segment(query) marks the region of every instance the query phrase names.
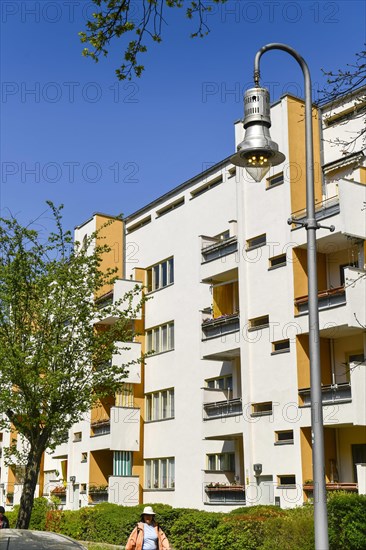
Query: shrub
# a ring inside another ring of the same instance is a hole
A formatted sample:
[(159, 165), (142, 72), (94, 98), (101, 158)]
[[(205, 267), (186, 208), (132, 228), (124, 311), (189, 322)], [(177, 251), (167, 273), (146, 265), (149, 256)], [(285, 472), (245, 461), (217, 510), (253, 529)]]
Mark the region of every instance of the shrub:
[(263, 535), (262, 545), (260, 547), (261, 550), (314, 550), (314, 533), (313, 510), (313, 506), (305, 506), (293, 509), (283, 510), (281, 515), (269, 517), (263, 527), (262, 535)]
[(346, 548), (349, 550), (364, 550), (366, 546), (366, 495), (361, 495), (349, 493), (342, 493), (341, 492), (330, 495), (328, 502), (329, 536), (330, 546), (331, 550), (342, 550)]
[(34, 498), (34, 502), (31, 516), (30, 521), (29, 529), (38, 530), (46, 530), (46, 516), (50, 509), (50, 504), (48, 500), (44, 497)]
[(174, 523), (169, 534), (169, 540), (172, 546), (180, 550), (206, 550), (215, 548), (213, 540), (214, 533), (220, 522), (222, 514), (188, 509), (182, 509), (178, 518)]

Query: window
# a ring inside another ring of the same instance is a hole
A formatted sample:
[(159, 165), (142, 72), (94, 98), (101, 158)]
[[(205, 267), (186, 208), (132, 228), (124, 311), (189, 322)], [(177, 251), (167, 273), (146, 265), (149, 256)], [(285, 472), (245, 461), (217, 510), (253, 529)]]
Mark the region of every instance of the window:
[(81, 462), (83, 463), (87, 462), (87, 457), (88, 453), (86, 452), (82, 452), (81, 455)]
[(146, 331), (147, 339), (147, 351), (155, 354), (164, 352), (169, 351), (174, 349), (174, 322), (169, 322), (169, 323), (162, 325)]
[(249, 322), (249, 330), (255, 330), (268, 327), (269, 325), (269, 315), (265, 315), (260, 317), (249, 319), (248, 324)]
[(274, 175), (274, 176), (267, 178), (266, 183), (266, 187), (267, 189), (272, 188), (279, 185), (283, 184), (284, 182), (283, 172), (279, 173)]
[(151, 222), (151, 216), (149, 216), (141, 220), (135, 224), (132, 225), (127, 228), (127, 233), (129, 234), (138, 229), (146, 225)]
[(74, 432), (74, 434), (73, 441), (76, 442), (82, 441), (82, 432), (78, 431), (80, 432)]
[(185, 201), (185, 199), (186, 198), (182, 197), (181, 198), (166, 206), (161, 209), (156, 211), (157, 217), (160, 217), (177, 208), (180, 206), (184, 205)]
[(173, 489), (175, 485), (175, 459), (171, 457), (167, 458), (149, 459), (145, 460), (145, 489)]
[(228, 178), (234, 177), (236, 174), (236, 166), (232, 167), (228, 170)]
[(281, 475), (277, 476), (277, 482), (279, 487), (292, 487), (296, 486), (296, 476), (292, 474), (290, 475), (286, 474), (288, 475)]
[(207, 458), (206, 462), (207, 466), (207, 470), (214, 471), (226, 471), (235, 472), (235, 453), (230, 453), (228, 452), (226, 453), (207, 454)]
[(275, 445), (280, 445), (293, 444), (294, 442), (293, 434), (293, 430), (285, 430), (281, 431), (275, 431)]
[(113, 451), (113, 476), (132, 476), (132, 451)]
[(173, 257), (154, 265), (147, 269), (147, 280), (148, 292), (154, 291), (174, 283), (174, 259)]
[(266, 234), (262, 234), (262, 235), (257, 236), (247, 240), (246, 243), (246, 250), (248, 250), (263, 246), (266, 244)]
[(191, 192), (191, 198), (195, 198), (198, 196), (222, 183), (223, 179), (222, 175), (219, 176), (213, 179), (204, 185), (198, 188)]
[(274, 354), (288, 352), (290, 351), (290, 343), (289, 339), (285, 339), (285, 340), (276, 341), (272, 343), (272, 355)]
[(259, 403), (256, 403), (252, 404), (252, 409), (251, 416), (260, 416), (271, 415), (273, 412), (272, 406), (272, 402), (263, 402)]
[(163, 390), (156, 392), (146, 394), (145, 400), (146, 412), (146, 421), (152, 421), (169, 419), (174, 418), (175, 411), (174, 410), (174, 387), (169, 389)]
[(233, 382), (232, 375), (228, 375), (205, 380), (207, 381), (206, 382), (206, 387), (210, 389), (218, 389), (222, 390), (231, 389), (232, 391), (233, 386)]
[(80, 486), (80, 494), (86, 494), (86, 491), (87, 487), (86, 483), (81, 483)]
[(287, 260), (286, 254), (283, 254), (269, 258), (269, 269), (274, 269), (279, 267), (286, 266)]

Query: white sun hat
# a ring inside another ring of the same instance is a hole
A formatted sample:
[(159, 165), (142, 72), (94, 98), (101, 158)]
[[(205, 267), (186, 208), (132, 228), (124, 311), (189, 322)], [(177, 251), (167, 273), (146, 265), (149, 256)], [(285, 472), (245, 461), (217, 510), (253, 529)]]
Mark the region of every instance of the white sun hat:
[(155, 515), (155, 513), (152, 508), (151, 506), (146, 506), (141, 514), (142, 515), (146, 515), (144, 514), (151, 515)]

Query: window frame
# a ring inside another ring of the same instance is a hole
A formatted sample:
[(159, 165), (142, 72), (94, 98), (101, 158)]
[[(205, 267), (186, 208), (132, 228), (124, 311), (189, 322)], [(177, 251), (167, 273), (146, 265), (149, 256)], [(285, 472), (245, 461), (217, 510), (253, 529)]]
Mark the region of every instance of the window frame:
[[(174, 386), (169, 388), (165, 388), (154, 392), (149, 392), (145, 394), (145, 423), (149, 423), (166, 420), (170, 420), (175, 418), (175, 395)], [(166, 412), (164, 417), (164, 395), (166, 395)]]
[[(168, 322), (148, 329), (145, 334), (146, 334), (147, 351), (150, 355), (150, 356), (168, 352), (174, 350), (174, 340), (175, 336), (174, 331), (174, 321), (170, 321)], [(166, 349), (162, 349), (163, 337), (163, 329), (167, 327), (167, 345)]]
[[(230, 452), (214, 453), (206, 453), (206, 466), (205, 471), (210, 472), (235, 472), (235, 467), (236, 463), (235, 456), (235, 451)], [(210, 462), (214, 462), (214, 468), (210, 468)], [(223, 467), (220, 466), (223, 465)]]
[[(266, 179), (266, 190), (274, 188), (279, 186), (283, 184), (284, 182), (284, 173), (283, 171), (275, 174), (274, 175), (267, 178)], [(271, 183), (272, 181), (275, 181), (275, 182), (276, 183)], [(274, 180), (279, 180), (281, 181), (276, 181)]]
[[(152, 293), (172, 285), (174, 282), (174, 256), (171, 256), (151, 266), (146, 269), (147, 277), (147, 293)], [(166, 267), (166, 284), (163, 285), (165, 265)]]
[[(246, 240), (246, 251), (248, 251), (264, 246), (266, 246), (267, 242), (266, 241), (266, 233), (262, 233), (262, 234), (257, 235)], [(264, 239), (260, 239), (263, 238), (264, 236)]]
[[(267, 402), (258, 402), (252, 403), (251, 408), (251, 417), (253, 417), (268, 416), (273, 414), (273, 404), (272, 400)], [(271, 405), (271, 409), (266, 409), (265, 406), (267, 405)]]
[[(276, 446), (289, 445), (293, 445), (294, 443), (294, 430), (278, 430), (274, 432), (275, 434), (275, 440), (274, 445)], [(292, 434), (292, 437), (288, 437), (287, 439), (280, 439), (279, 436), (281, 434)]]
[[(269, 260), (269, 265), (268, 270), (272, 270), (277, 269), (281, 267), (285, 267), (287, 264), (287, 254), (285, 253), (283, 253), (276, 256), (270, 257)], [(274, 264), (270, 263), (274, 260), (278, 260), (279, 258), (283, 258), (284, 256), (284, 261), (282, 262), (277, 263)]]
[[(290, 339), (281, 339), (283, 340), (273, 341), (272, 344), (272, 350), (271, 355), (276, 355), (290, 352)], [(283, 343), (288, 343), (288, 346), (286, 347), (276, 349), (276, 344), (277, 346)]]
[[(268, 328), (269, 326), (269, 314), (265, 315), (264, 315), (257, 317), (248, 319), (248, 325), (249, 323), (248, 331), (261, 330), (259, 329)], [(262, 320), (266, 321), (260, 324), (256, 324), (256, 322), (260, 322), (258, 321)]]
[[(175, 486), (175, 457), (163, 457), (144, 459), (144, 490), (174, 490)], [(164, 471), (166, 472), (165, 481), (163, 476)]]
[[(294, 474), (279, 474), (281, 475), (277, 475), (277, 488), (287, 488), (291, 489), (292, 488), (296, 488), (296, 475)], [(293, 478), (293, 483), (291, 482), (285, 481), (284, 478)]]

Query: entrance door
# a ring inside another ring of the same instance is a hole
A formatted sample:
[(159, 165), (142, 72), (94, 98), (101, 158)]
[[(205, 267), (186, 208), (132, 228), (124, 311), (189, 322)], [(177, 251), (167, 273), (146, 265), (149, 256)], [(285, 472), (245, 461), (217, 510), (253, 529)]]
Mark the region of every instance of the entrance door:
[(366, 463), (366, 444), (355, 444), (351, 445), (352, 452), (353, 472), (354, 480), (353, 480), (356, 484), (357, 480), (356, 464), (361, 463)]
[(260, 498), (259, 504), (264, 505), (270, 505), (274, 504), (274, 491), (273, 476), (266, 475), (268, 476), (258, 476), (258, 482)]

